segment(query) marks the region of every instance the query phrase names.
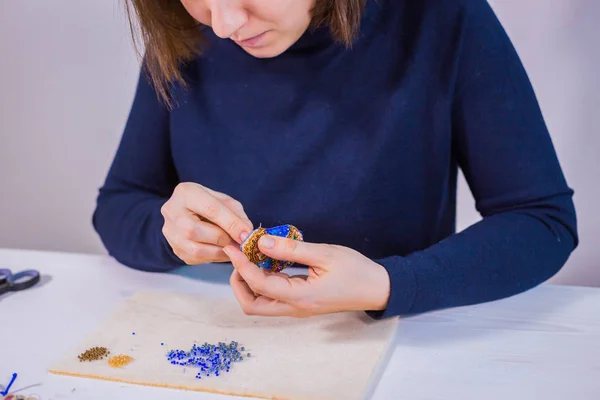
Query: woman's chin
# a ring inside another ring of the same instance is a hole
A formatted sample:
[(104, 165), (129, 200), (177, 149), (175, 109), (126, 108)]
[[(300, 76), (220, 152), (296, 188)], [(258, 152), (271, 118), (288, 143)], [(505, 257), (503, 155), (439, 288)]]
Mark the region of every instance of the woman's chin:
[(281, 41), (275, 41), (270, 43), (263, 46), (245, 46), (242, 44), (237, 43), (243, 50), (252, 56), (258, 58), (273, 58), (278, 56), (284, 52), (291, 47), (293, 43), (286, 44)]

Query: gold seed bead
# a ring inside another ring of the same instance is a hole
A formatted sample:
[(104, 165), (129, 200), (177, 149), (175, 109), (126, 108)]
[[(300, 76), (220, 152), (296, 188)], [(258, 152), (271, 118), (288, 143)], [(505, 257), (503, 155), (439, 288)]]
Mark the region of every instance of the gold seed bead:
[(120, 367), (129, 364), (132, 360), (133, 362), (133, 358), (127, 355), (120, 354), (112, 357), (108, 359), (108, 361), (109, 365), (116, 368), (116, 367)]
[(79, 355), (78, 358), (80, 362), (87, 361), (92, 361), (102, 359), (106, 355), (108, 351), (106, 347), (92, 347)]

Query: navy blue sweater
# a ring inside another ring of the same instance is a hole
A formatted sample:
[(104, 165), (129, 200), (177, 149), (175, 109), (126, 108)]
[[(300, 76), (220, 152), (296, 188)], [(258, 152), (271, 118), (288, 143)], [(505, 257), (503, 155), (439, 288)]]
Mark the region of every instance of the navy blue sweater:
[[(126, 266), (147, 271), (167, 271), (184, 263), (174, 255), (162, 234), (161, 207), (179, 182), (192, 181), (239, 199), (255, 226), (291, 223), (303, 230), (307, 241), (349, 246), (385, 266), (391, 278), (391, 294), (387, 310), (369, 313), (376, 318), (486, 302), (517, 294), (540, 284), (558, 272), (578, 243), (573, 193), (565, 180), (531, 84), (514, 48), (486, 0), (370, 0), (364, 14), (360, 35), (350, 50), (332, 41), (325, 28), (305, 34), (294, 46), (278, 57), (260, 60), (249, 55), (231, 41), (219, 39), (207, 28), (208, 46), (204, 56), (182, 67), (188, 88), (174, 87), (175, 108), (168, 111), (141, 73), (130, 115), (112, 166), (98, 196), (93, 223), (110, 254)], [(455, 232), (457, 168), (463, 170), (483, 219), (460, 233)]]

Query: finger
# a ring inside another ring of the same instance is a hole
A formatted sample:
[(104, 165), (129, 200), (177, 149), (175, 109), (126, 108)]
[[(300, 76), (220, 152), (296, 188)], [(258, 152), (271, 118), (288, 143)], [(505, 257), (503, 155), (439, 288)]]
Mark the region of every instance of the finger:
[(293, 305), (304, 300), (310, 295), (309, 286), (305, 280), (297, 279), (290, 280), (289, 277), (269, 273), (256, 265), (249, 261), (245, 254), (237, 248), (233, 246), (226, 246), (223, 250), (228, 256), (237, 271), (253, 292), (269, 297), (273, 299), (289, 303)]
[(246, 314), (250, 315), (275, 317), (286, 316), (290, 316), (295, 317), (307, 312), (297, 308), (287, 303), (269, 298), (264, 296), (258, 296), (256, 300), (243, 309)]
[(246, 213), (242, 204), (237, 200), (226, 194), (212, 190), (208, 188), (205, 188), (209, 193), (224, 203), (237, 215), (241, 218), (247, 221), (248, 225), (253, 227), (253, 225)]
[(246, 283), (241, 276), (238, 271), (234, 269), (231, 275), (230, 279), (230, 283), (234, 294), (236, 298), (242, 307), (244, 309), (256, 299), (256, 297), (254, 293)]
[(235, 242), (223, 229), (211, 223), (201, 221), (198, 216), (190, 212), (189, 214), (180, 218), (177, 222), (179, 230), (180, 229), (182, 237), (187, 240), (223, 247), (227, 245), (234, 244)]
[(212, 195), (206, 190), (199, 186), (192, 186), (189, 190), (193, 192), (188, 196), (183, 196), (186, 200), (185, 207), (191, 211), (219, 226), (229, 234), (232, 239), (239, 243), (243, 241), (242, 237), (246, 237), (252, 230), (252, 226), (245, 220), (241, 218), (230, 209), (220, 200)]
[[(211, 195), (224, 203), (229, 209), (246, 222), (249, 227), (251, 232), (253, 229), (253, 225), (246, 213), (241, 203), (230, 196), (224, 193), (216, 191), (206, 187), (197, 184), (190, 187), (193, 185), (188, 185), (184, 186), (185, 190), (203, 190), (207, 192)], [(212, 223), (212, 222), (203, 216), (199, 215), (198, 217), (200, 220)]]
[(261, 252), (269, 257), (279, 260), (286, 260), (310, 266), (320, 266), (330, 261), (333, 257), (335, 253), (335, 247), (325, 244), (318, 244), (305, 242), (297, 240), (268, 235), (263, 235), (258, 242), (259, 248)]
[(178, 250), (177, 255), (188, 264), (195, 265), (213, 262), (220, 262), (229, 261), (228, 256), (223, 251), (222, 247), (206, 244), (199, 243), (192, 241), (186, 240), (181, 242), (177, 246)]
[(290, 279), (301, 279), (305, 281), (309, 278), (308, 277), (307, 275), (294, 275), (290, 276)]
[(289, 304), (272, 299), (261, 295), (256, 296), (237, 270), (234, 270), (231, 276), (230, 281), (234, 294), (244, 313), (248, 315), (267, 316), (296, 316), (302, 314), (302, 310), (297, 309)]
[[(187, 230), (170, 223), (163, 226), (163, 234), (176, 256), (188, 264), (198, 264), (210, 262), (220, 262), (229, 261), (228, 256), (222, 250), (223, 246), (206, 243), (202, 243), (198, 240), (204, 240), (196, 237)], [(231, 239), (225, 232), (221, 230), (222, 238), (217, 240), (229, 243), (234, 243)], [(221, 229), (214, 225), (207, 223), (208, 229)], [(187, 220), (192, 221), (195, 216)], [(193, 241), (188, 238), (193, 236)]]
[(245, 212), (245, 211), (242, 205), (237, 201), (232, 199), (230, 200), (225, 200), (223, 201), (226, 206), (231, 210), (239, 217), (246, 222), (247, 225), (253, 230), (254, 225), (253, 224)]

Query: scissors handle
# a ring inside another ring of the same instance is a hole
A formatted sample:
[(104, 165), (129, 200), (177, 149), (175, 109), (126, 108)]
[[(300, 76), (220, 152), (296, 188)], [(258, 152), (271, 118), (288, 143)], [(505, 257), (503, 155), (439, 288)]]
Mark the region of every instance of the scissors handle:
[(10, 270), (6, 269), (0, 269), (0, 286), (8, 286), (4, 289), (7, 291), (17, 291), (24, 290), (33, 286), (38, 283), (40, 279), (40, 275), (38, 271), (34, 270), (27, 270), (12, 274)]

